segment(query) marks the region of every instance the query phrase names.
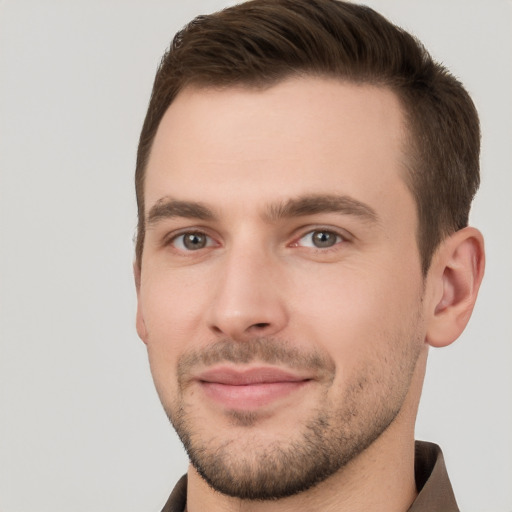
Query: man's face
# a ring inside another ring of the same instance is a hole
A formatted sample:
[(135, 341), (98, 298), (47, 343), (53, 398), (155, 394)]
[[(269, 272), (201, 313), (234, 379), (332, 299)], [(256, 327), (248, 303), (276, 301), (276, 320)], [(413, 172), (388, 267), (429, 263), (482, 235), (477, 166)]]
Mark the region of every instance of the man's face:
[(332, 475), (380, 437), (390, 424), (412, 425), (411, 382), (420, 371), (415, 365), (424, 347), (425, 329), (422, 308), (423, 281), (417, 245), (415, 203), (404, 181), (404, 125), (398, 100), (388, 89), (352, 85), (320, 78), (293, 78), (262, 91), (239, 88), (219, 90), (185, 89), (169, 108), (158, 130), (147, 168), (145, 192), (147, 226), (138, 293), (137, 330), (147, 345), (153, 377), (162, 403), (184, 443), (195, 468), (215, 489), (235, 497), (264, 499), (294, 494)]

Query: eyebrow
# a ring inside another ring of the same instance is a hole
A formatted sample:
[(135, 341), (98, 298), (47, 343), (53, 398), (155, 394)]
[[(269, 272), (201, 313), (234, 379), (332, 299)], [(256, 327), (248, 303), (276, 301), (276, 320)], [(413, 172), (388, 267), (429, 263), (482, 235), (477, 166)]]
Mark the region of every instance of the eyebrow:
[(283, 203), (269, 206), (265, 215), (270, 222), (274, 222), (282, 218), (298, 217), (324, 213), (338, 213), (358, 217), (367, 222), (376, 223), (380, 220), (374, 209), (368, 205), (360, 201), (345, 195), (326, 194), (314, 194), (290, 199)]
[[(269, 222), (276, 222), (281, 219), (286, 218), (301, 217), (323, 213), (338, 213), (358, 217), (367, 222), (377, 223), (379, 219), (374, 209), (362, 202), (345, 195), (321, 194), (313, 194), (290, 199), (284, 202), (269, 205), (263, 215), (264, 219)], [(168, 197), (163, 197), (154, 204), (150, 209), (147, 216), (147, 224), (151, 226), (161, 220), (178, 217), (201, 220), (214, 220), (218, 218), (211, 209), (199, 202), (178, 200)]]
[(152, 225), (163, 219), (176, 218), (176, 217), (203, 220), (215, 220), (216, 217), (212, 211), (202, 203), (197, 202), (177, 200), (169, 197), (165, 197), (158, 200), (150, 209), (147, 216), (147, 224)]

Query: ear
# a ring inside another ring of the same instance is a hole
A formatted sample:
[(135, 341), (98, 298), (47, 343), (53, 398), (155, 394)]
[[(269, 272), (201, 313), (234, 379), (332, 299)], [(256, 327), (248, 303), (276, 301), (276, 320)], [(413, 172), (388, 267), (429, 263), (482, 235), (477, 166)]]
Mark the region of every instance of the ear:
[(441, 347), (449, 345), (459, 337), (469, 321), (483, 276), (485, 263), (484, 243), (482, 235), (476, 228), (467, 227), (458, 231), (443, 241), (434, 256), (428, 278), (432, 291), (426, 337), (426, 342), (433, 347)]
[(134, 279), (136, 288), (137, 296), (137, 302), (136, 325), (136, 329), (139, 336), (144, 343), (147, 344), (147, 331), (142, 311), (141, 300), (140, 296), (141, 274), (141, 269), (140, 265), (135, 261), (133, 265)]

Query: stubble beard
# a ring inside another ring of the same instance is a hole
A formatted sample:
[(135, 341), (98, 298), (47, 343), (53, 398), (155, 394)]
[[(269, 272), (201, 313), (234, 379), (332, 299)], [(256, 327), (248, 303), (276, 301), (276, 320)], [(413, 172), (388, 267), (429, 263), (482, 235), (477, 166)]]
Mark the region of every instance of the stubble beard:
[[(328, 392), (333, 383), (335, 372), (334, 362), (328, 356), (321, 354), (303, 355), (281, 340), (260, 338), (242, 344), (229, 341), (216, 342), (203, 354), (194, 354), (180, 362), (178, 376), (186, 374), (187, 368), (199, 361), (207, 364), (223, 361), (241, 363), (256, 360), (271, 364), (278, 363), (291, 367), (310, 365), (322, 366), (326, 377), (321, 399), (316, 408), (302, 424), (298, 424), (295, 432), (277, 432), (275, 441), (262, 440), (258, 435), (258, 426), (261, 420), (258, 412), (232, 411), (226, 412), (237, 433), (233, 435), (212, 435), (204, 418), (197, 417), (197, 411), (188, 406), (182, 385), (179, 395), (171, 406), (163, 404), (166, 412), (183, 444), (193, 466), (205, 481), (215, 490), (226, 495), (246, 500), (273, 500), (296, 495), (320, 483), (339, 471), (381, 436), (398, 415), (406, 397), (419, 354), (418, 343), (401, 344), (402, 352), (391, 359), (396, 368), (384, 383), (375, 366), (367, 365), (334, 403), (328, 397)], [(239, 434), (242, 426), (245, 435)]]

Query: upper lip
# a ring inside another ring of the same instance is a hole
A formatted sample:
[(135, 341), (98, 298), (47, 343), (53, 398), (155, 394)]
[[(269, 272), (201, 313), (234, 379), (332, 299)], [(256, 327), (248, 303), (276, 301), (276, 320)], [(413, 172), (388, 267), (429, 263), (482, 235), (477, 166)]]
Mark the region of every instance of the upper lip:
[(196, 378), (198, 381), (205, 382), (236, 386), (283, 382), (300, 382), (312, 379), (307, 376), (301, 375), (275, 367), (256, 367), (244, 369), (222, 366), (209, 369), (198, 374)]

